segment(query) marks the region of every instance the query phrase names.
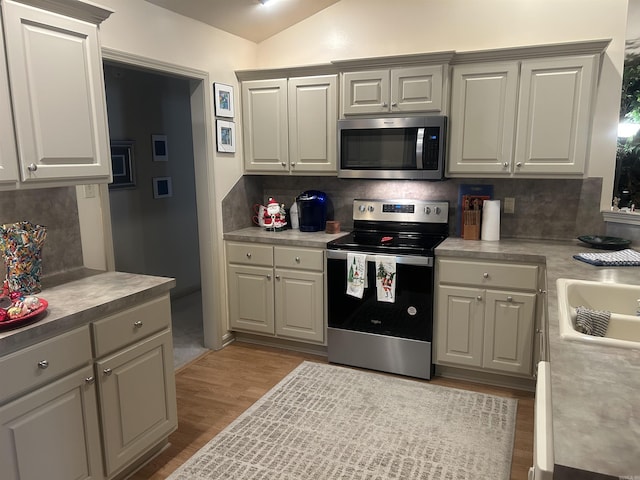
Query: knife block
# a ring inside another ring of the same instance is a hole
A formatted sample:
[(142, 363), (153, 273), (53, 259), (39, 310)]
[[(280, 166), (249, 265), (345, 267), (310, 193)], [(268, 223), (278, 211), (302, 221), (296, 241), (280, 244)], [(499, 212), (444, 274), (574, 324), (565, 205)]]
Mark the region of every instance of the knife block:
[(481, 216), (481, 210), (464, 210), (463, 213), (463, 233), (462, 237), (466, 240), (479, 240), (480, 236)]

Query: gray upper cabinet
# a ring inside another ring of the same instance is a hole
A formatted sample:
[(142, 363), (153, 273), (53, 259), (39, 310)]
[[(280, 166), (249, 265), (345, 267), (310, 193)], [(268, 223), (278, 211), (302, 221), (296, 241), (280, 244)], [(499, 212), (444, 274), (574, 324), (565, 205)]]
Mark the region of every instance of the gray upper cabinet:
[(348, 72), (342, 74), (341, 114), (344, 116), (370, 114), (405, 113), (409, 112), (438, 113), (443, 109), (443, 65), (428, 65), (424, 66)]
[[(100, 46), (98, 36), (98, 24), (112, 13), (91, 4), (58, 0), (39, 2), (32, 0), (4, 0), (2, 4), (2, 15), (6, 52), (6, 59), (13, 111), (13, 121), (18, 153), (19, 180), (25, 184), (65, 184), (111, 181), (110, 155)], [(0, 105), (3, 130), (7, 129), (4, 107)], [(0, 70), (0, 84), (4, 84), (4, 75)], [(47, 10), (40, 9), (39, 5), (47, 5)]]

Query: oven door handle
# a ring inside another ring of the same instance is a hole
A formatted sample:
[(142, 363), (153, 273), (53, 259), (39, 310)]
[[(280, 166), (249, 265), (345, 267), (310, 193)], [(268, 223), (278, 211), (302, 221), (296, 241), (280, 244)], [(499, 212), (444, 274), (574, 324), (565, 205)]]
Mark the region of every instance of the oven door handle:
[[(401, 255), (394, 256), (392, 254), (391, 257), (395, 257), (396, 264), (415, 265), (431, 267), (433, 266), (433, 257), (429, 256)], [(389, 256), (389, 255), (377, 255), (364, 252), (350, 252), (342, 250), (327, 250), (326, 255), (327, 259), (347, 260), (348, 253), (361, 254), (366, 255), (366, 262), (375, 262), (377, 256)]]

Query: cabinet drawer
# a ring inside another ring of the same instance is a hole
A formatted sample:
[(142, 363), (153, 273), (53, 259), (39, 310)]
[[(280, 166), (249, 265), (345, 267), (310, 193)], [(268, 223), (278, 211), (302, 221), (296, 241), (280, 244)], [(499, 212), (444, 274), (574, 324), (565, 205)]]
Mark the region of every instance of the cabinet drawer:
[(276, 267), (300, 269), (308, 270), (323, 271), (324, 263), (324, 253), (322, 250), (312, 249), (290, 248), (282, 247), (274, 247), (274, 253), (275, 265)]
[(482, 262), (463, 260), (439, 259), (439, 282), (446, 283), (467, 284), (485, 287), (533, 290), (537, 289), (538, 266), (534, 265), (512, 264), (505, 264), (489, 262)]
[(113, 315), (93, 323), (93, 333), (95, 356), (100, 357), (144, 338), (156, 332), (169, 327), (171, 323), (171, 313), (169, 296), (167, 295), (149, 302)]
[(0, 359), (0, 383), (2, 394), (0, 394), (0, 403), (20, 393), (24, 392), (51, 381), (64, 374), (89, 363), (92, 357), (91, 350), (91, 340), (88, 326), (84, 326), (75, 330), (68, 332), (6, 356)]
[(271, 246), (247, 243), (227, 243), (227, 259), (228, 263), (234, 263), (259, 266), (273, 266), (273, 249)]

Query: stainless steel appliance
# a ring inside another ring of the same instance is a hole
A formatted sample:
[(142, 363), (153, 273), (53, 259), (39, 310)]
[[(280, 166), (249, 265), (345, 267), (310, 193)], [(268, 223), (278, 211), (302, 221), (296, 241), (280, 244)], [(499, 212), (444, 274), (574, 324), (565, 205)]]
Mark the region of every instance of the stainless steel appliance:
[(344, 119), (338, 121), (338, 176), (350, 178), (390, 178), (439, 180), (444, 177), (446, 131), (447, 117), (435, 116), (391, 118)]
[[(327, 244), (328, 344), (328, 358), (331, 362), (421, 378), (430, 379), (433, 372), (431, 345), (433, 333), (434, 248), (448, 236), (449, 203), (444, 201), (401, 200), (356, 200), (353, 204), (354, 232)], [(376, 288), (376, 261), (381, 256), (392, 257), (395, 263), (395, 297), (393, 303), (379, 301)], [(349, 272), (347, 258), (353, 258), (355, 253), (366, 259), (366, 283), (361, 299), (347, 293)]]

